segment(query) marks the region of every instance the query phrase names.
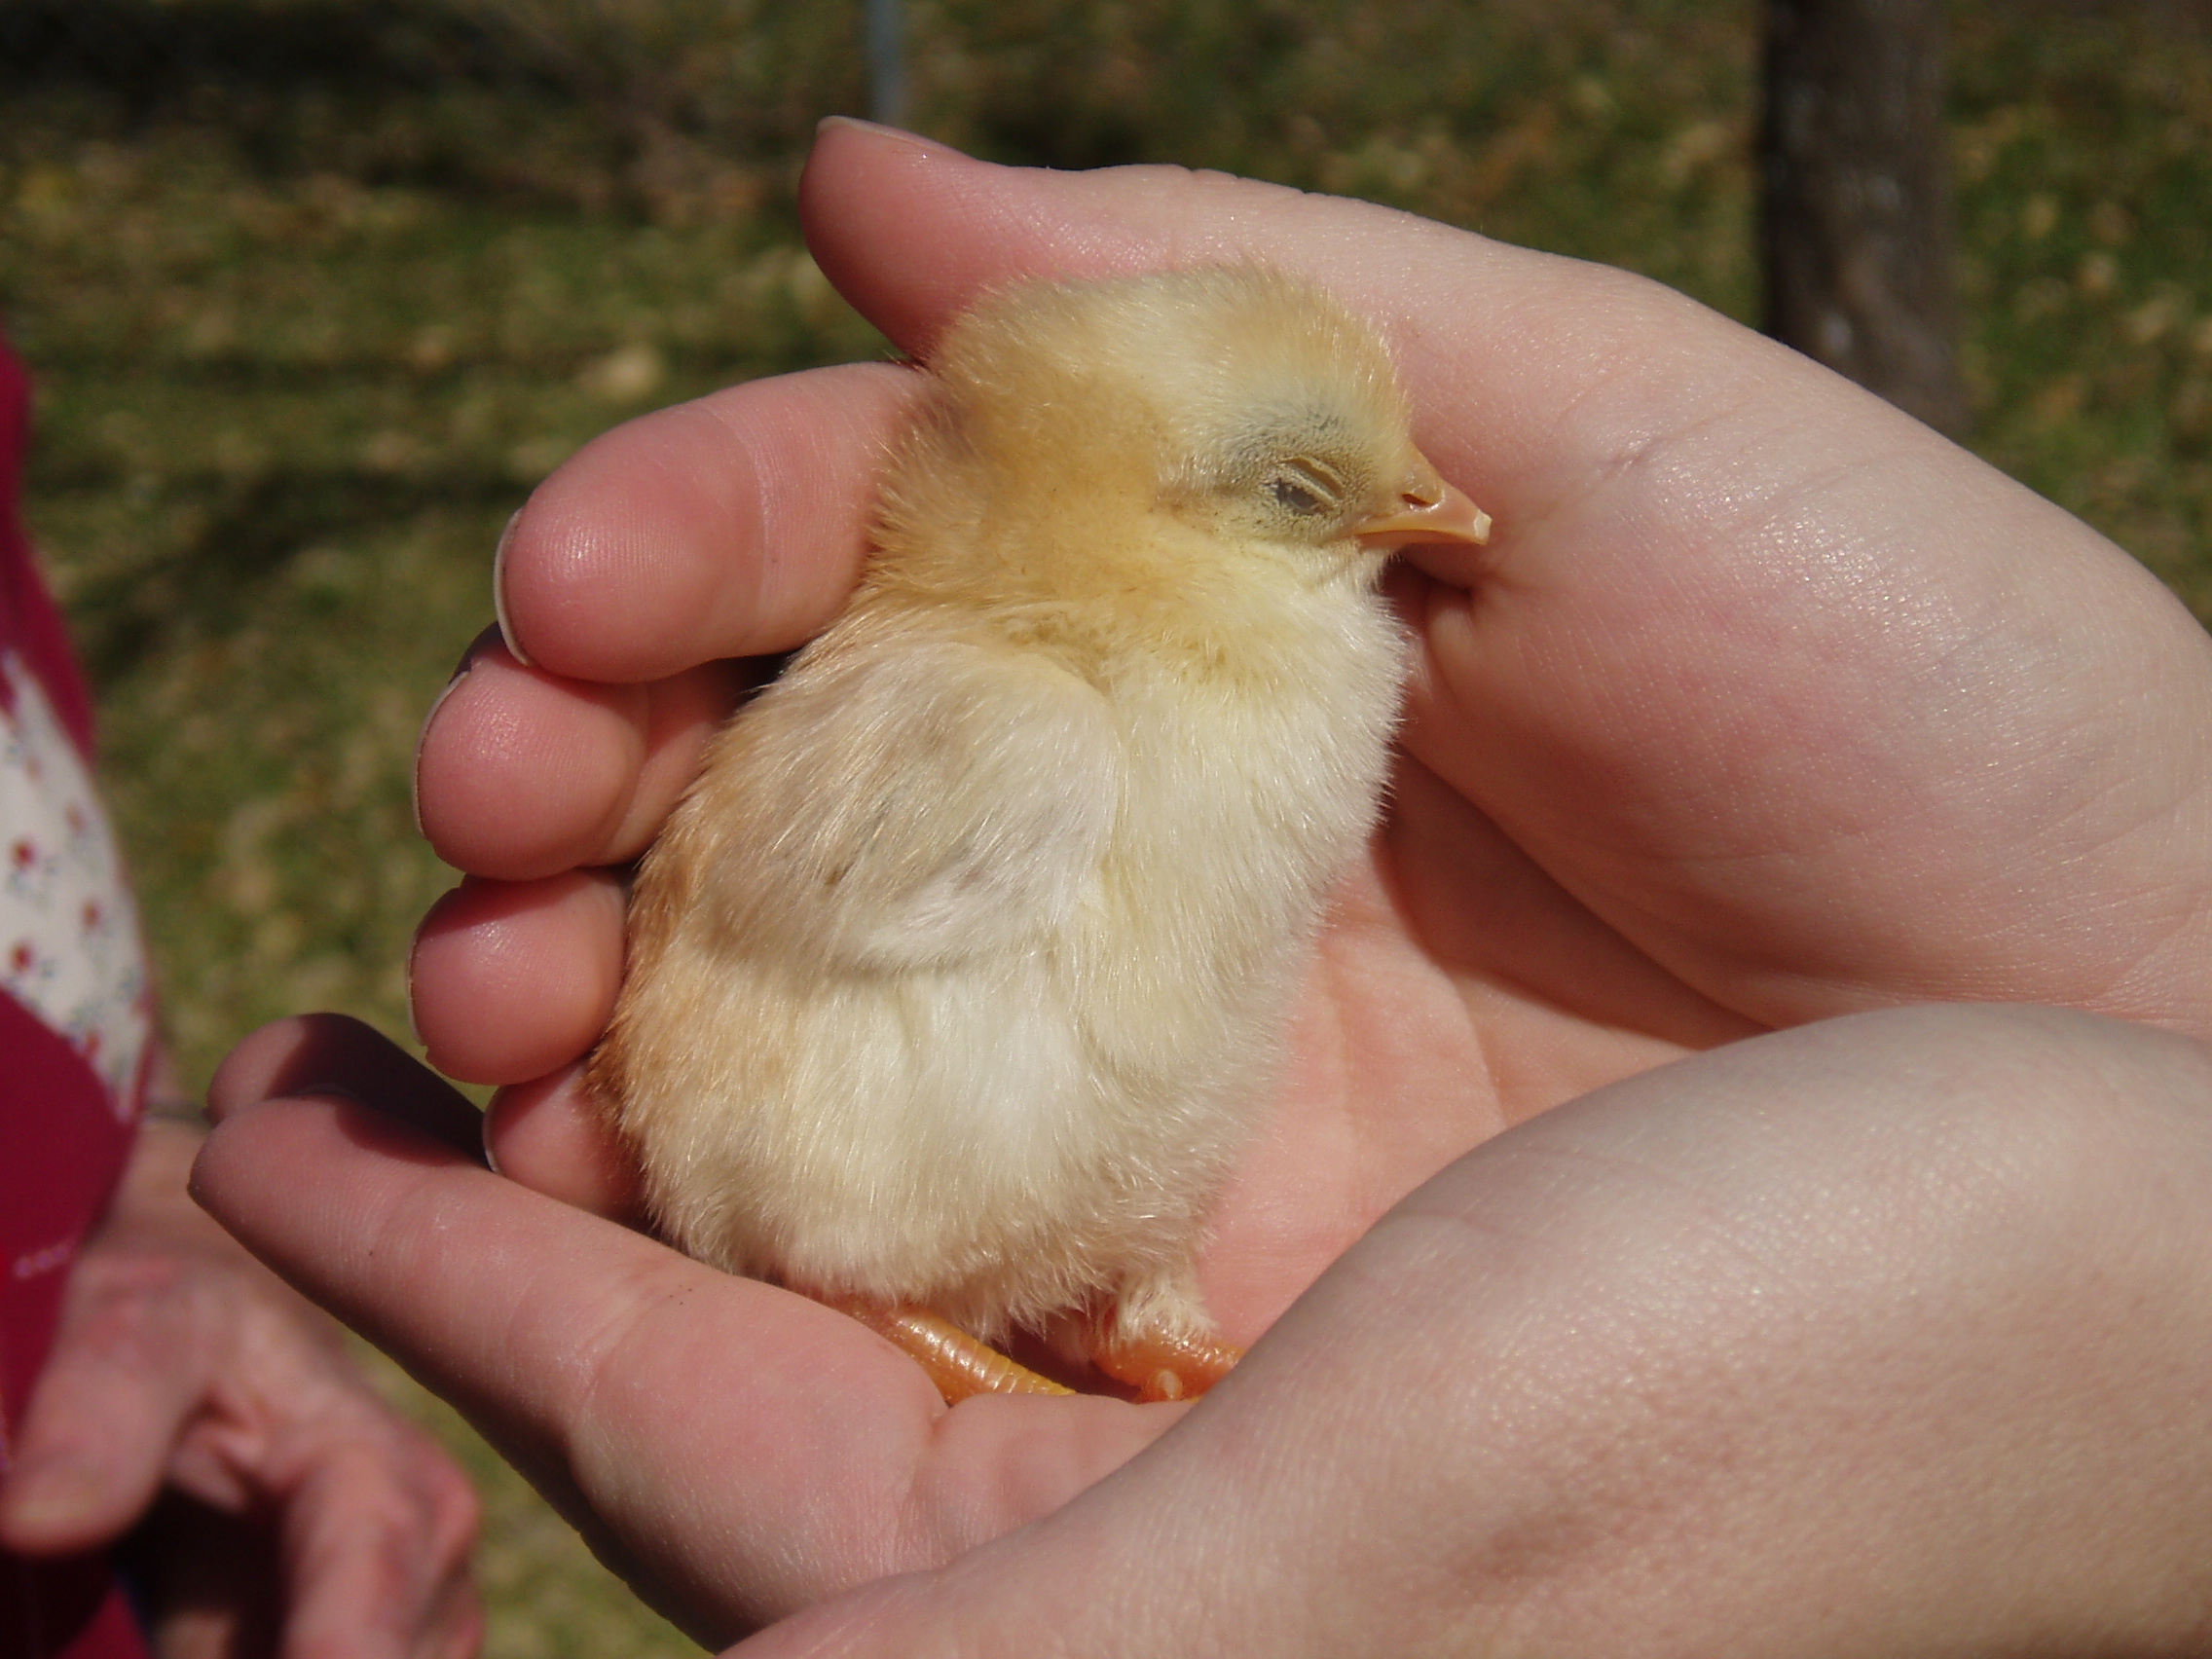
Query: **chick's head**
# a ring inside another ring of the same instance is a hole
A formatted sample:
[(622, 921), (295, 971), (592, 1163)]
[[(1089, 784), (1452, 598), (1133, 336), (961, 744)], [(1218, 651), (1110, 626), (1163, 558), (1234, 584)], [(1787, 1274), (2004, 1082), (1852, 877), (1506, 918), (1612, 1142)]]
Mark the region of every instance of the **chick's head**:
[(1226, 267), (1075, 284), (1031, 284), (979, 303), (946, 333), (932, 363), (944, 399), (928, 464), (907, 467), (890, 501), (892, 523), (962, 516), (1027, 562), (1114, 557), (1115, 548), (1147, 546), (1144, 536), (1115, 534), (1165, 517), (1215, 547), (1272, 557), (1323, 579), (1353, 562), (1372, 570), (1389, 550), (1414, 540), (1485, 540), (1490, 521), (1437, 472), (1412, 442), (1409, 409), (1386, 349), (1371, 329), (1316, 287), (1264, 268)]

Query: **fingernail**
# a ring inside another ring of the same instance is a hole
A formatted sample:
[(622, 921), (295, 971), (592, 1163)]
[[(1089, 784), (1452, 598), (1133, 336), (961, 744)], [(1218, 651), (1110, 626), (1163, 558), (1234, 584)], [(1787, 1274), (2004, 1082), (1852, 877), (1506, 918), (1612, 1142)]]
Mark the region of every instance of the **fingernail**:
[(955, 153), (951, 148), (910, 130), (851, 116), (831, 115), (817, 122), (817, 137), (835, 128), (848, 128), (861, 131), (895, 138), (918, 148)]
[(505, 590), (505, 562), (514, 533), (525, 509), (518, 508), (504, 527), (496, 548), (493, 577), (495, 611), (499, 632), (509, 653), (525, 666), (532, 666), (532, 660), (521, 645), (511, 622)]
[(498, 1100), (507, 1091), (503, 1088), (496, 1091), (484, 1114), (481, 1134), (482, 1153), (487, 1166), (493, 1173), (503, 1175), (492, 1139), (492, 1127)]
[(424, 834), (420, 798), (420, 770), (423, 752), (431, 726), (444, 704), (468, 676), (483, 647), (495, 635), (503, 633), (496, 626), (486, 628), (475, 637), (462, 654), (454, 672), (427, 711), (419, 729), (411, 771), (411, 810), (418, 838)]
[(419, 1051), (426, 1053), (426, 1046), (423, 1039), (415, 1014), (414, 979), (416, 954), (421, 945), (420, 923), (417, 934), (410, 944), (405, 963), (405, 994), (404, 1001), (408, 1032), (414, 1048)]

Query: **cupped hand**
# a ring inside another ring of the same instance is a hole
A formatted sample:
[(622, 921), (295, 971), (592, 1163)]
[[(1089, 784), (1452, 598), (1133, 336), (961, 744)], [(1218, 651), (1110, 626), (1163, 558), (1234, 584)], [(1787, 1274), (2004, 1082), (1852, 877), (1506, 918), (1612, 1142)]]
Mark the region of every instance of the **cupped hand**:
[[(2044, 1339), (2027, 1284), (2055, 1268), (2055, 1241), (2004, 1288), (2023, 1319), (1960, 1351), (1967, 1376), (2020, 1386), (1992, 1451), (1937, 1464), (1924, 1429), (1972, 1392), (1931, 1328), (1891, 1331), (1891, 1297), (1963, 1318), (1936, 1291), (2029, 1204), (2004, 1179), (2001, 1101), (1934, 1036), (1880, 1020), (1813, 1025), (1653, 1071), (1694, 1051), (1884, 1005), (1965, 998), (2063, 1004), (2201, 1035), (2212, 1031), (2212, 645), (2126, 555), (1947, 443), (1804, 360), (1650, 284), (1352, 203), (1156, 168), (1073, 177), (1013, 172), (849, 124), (826, 132), (804, 188), (814, 254), (853, 303), (923, 361), (941, 323), (993, 284), (1247, 258), (1302, 272), (1372, 317), (1399, 351), (1426, 452), (1498, 525), (1479, 558), (1409, 554), (1395, 591), (1421, 648), (1386, 824), (1339, 899), (1294, 1020), (1279, 1109), (1224, 1200), (1202, 1277), (1231, 1335), (1253, 1339), (1344, 1256), (1225, 1387), (1191, 1413), (1099, 1400), (938, 1402), (911, 1365), (850, 1323), (770, 1288), (717, 1276), (582, 1211), (626, 1212), (624, 1174), (576, 1096), (572, 1065), (600, 1033), (620, 978), (620, 865), (645, 845), (759, 659), (797, 646), (836, 610), (862, 560), (874, 468), (917, 383), (890, 364), (830, 370), (736, 388), (611, 432), (546, 481), (509, 532), (498, 563), (503, 643), (487, 639), (426, 727), (420, 769), (424, 830), (471, 878), (427, 921), (414, 962), (418, 1026), (442, 1068), (506, 1087), (489, 1128), (505, 1184), (330, 1100), (240, 1114), (203, 1165), (203, 1195), (258, 1250), (471, 1410), (643, 1588), (711, 1640), (890, 1572), (963, 1565), (824, 1611), (861, 1646), (902, 1620), (963, 1652), (957, 1621), (1026, 1605), (1074, 1651), (1214, 1597), (1225, 1617), (1298, 1617), (1297, 1569), (1353, 1578), (1302, 1492), (1329, 1493), (1420, 1588), (1475, 1562), (1518, 1619), (1580, 1538), (1603, 1556), (1636, 1512), (1663, 1543), (1679, 1494), (1715, 1504), (1711, 1554), (1611, 1553), (1644, 1589), (1756, 1588), (1755, 1564), (1820, 1568), (1813, 1533), (1781, 1525), (1832, 1472), (1816, 1455), (1869, 1359), (1918, 1342), (1866, 1428), (1880, 1469), (1949, 1468), (1955, 1500), (1886, 1543), (1850, 1534), (1926, 1606), (1956, 1588), (1931, 1563), (2070, 1384), (1997, 1356)], [(350, 1082), (360, 1038), (294, 1025), (256, 1038), (225, 1073), (231, 1105), (334, 1085), (360, 1099), (438, 1099), (429, 1080)], [(1691, 1355), (1760, 1354), (1762, 1305), (1822, 1335), (1732, 1416), (1698, 1403)], [(1750, 1253), (1775, 1274), (1805, 1245), (1814, 1266), (1706, 1322), (1697, 1271)], [(1758, 1053), (1814, 1067), (1773, 1116), (1702, 1104)], [(1642, 1475), (1606, 1486), (1624, 1412), (1665, 1429)], [(1822, 1163), (1857, 1113), (1879, 1131), (1846, 1180)], [(1655, 1329), (1616, 1280), (1658, 1245)], [(1497, 1481), (1508, 1491), (1470, 1531), (1429, 1525)], [(1900, 1256), (1872, 1258), (1862, 1216), (1901, 1216)], [(1699, 1459), (1766, 1472), (1740, 1508)], [(1445, 1468), (1431, 1431), (1447, 1418), (1482, 1456)], [(1643, 1387), (1636, 1357), (1664, 1337), (1679, 1366)], [(1951, 1218), (1937, 1198), (1993, 1181), (1990, 1202)], [(1446, 1164), (1453, 1169), (1345, 1257), (1381, 1215)], [(1494, 1419), (1477, 1386), (1528, 1373)], [(2098, 1087), (2052, 1108), (2094, 1117), (2114, 1092)], [(1604, 1105), (1530, 1119), (1608, 1084)], [(1761, 1616), (1846, 1607), (1843, 1590)], [(1906, 1382), (1927, 1375), (1932, 1416), (1915, 1418)], [(1395, 1276), (1428, 1289), (1418, 1309), (1385, 1293)], [(1718, 1172), (1681, 1166), (1710, 1131)], [(2014, 1033), (2030, 1062), (2071, 1047)], [(1061, 1580), (1106, 1597), (1052, 1603)], [(1488, 1285), (1464, 1320), (1449, 1298)]]
[[(2212, 643), (2135, 562), (2066, 515), (1837, 377), (1654, 284), (1357, 203), (1158, 167), (1075, 176), (1004, 170), (883, 130), (836, 123), (822, 137), (802, 194), (811, 247), (831, 280), (898, 344), (926, 362), (936, 331), (982, 291), (1010, 281), (1256, 259), (1313, 277), (1376, 321), (1398, 351), (1425, 451), (1497, 521), (1480, 555), (1413, 549), (1394, 580), (1421, 650), (1384, 830), (1340, 896), (1295, 1020), (1279, 1110), (1222, 1205), (1204, 1288), (1232, 1334), (1249, 1340), (1392, 1201), (1480, 1139), (1589, 1088), (1757, 1030), (1894, 1004), (1967, 997), (2066, 1004), (2195, 1032), (2211, 1031)], [(620, 864), (645, 846), (749, 674), (736, 663), (799, 645), (843, 601), (863, 557), (875, 465), (916, 387), (912, 370), (866, 364), (749, 385), (634, 422), (588, 447), (538, 489), (502, 544), (498, 585), (507, 645), (489, 636), (426, 727), (419, 775), (424, 830), (471, 878), (426, 921), (413, 963), (417, 1021), (435, 1063), (456, 1076), (509, 1086), (491, 1125), (503, 1170), (611, 1214), (627, 1202), (623, 1172), (577, 1098), (571, 1063), (598, 1038), (620, 981)]]
[(1636, 1656), (2199, 1652), (2212, 1640), (2206, 1355), (2212, 1339), (2212, 1051), (2192, 1039), (2058, 1010), (1947, 1007), (1857, 1015), (1751, 1039), (1614, 1084), (1491, 1140), (1396, 1205), (1194, 1407), (984, 1395), (947, 1411), (909, 1361), (830, 1309), (687, 1261), (643, 1235), (489, 1174), (466, 1149), (466, 1104), (364, 1029), (323, 1016), (259, 1034), (226, 1064), (194, 1191), (259, 1253), (461, 1404), (641, 1589), (710, 1643), (794, 1612), (742, 1649), (771, 1656), (1447, 1655)]
[(1948, 1006), (1851, 1016), (1735, 1044), (1597, 1091), (1487, 1143), (1401, 1202), (1284, 1316), (1231, 1378), (1151, 1450), (1058, 1511), (942, 1568), (878, 1583), (795, 1618), (737, 1650), (760, 1659), (1178, 1656), (1544, 1655), (1546, 1659), (2186, 1653), (2212, 1643), (2207, 1366), (2212, 1325), (2212, 1048), (2147, 1028), (2045, 1009)]
[(158, 1526), (140, 1552), (141, 1587), (164, 1652), (231, 1656), (265, 1651), (356, 1659), (467, 1659), (483, 1629), (467, 1563), (478, 1515), (473, 1490), (431, 1441), (386, 1407), (346, 1354), (337, 1329), (247, 1256), (186, 1198), (185, 1180), (201, 1137), (176, 1124), (146, 1124), (114, 1206), (72, 1267), (60, 1327), (33, 1395), (0, 1493), (0, 1545), (30, 1556), (60, 1556), (112, 1544), (154, 1515)]

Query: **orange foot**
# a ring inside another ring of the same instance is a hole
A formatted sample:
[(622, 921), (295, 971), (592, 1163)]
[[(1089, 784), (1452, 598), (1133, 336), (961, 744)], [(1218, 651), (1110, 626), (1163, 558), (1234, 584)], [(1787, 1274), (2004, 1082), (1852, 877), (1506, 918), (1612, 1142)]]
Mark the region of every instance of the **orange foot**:
[(917, 1309), (849, 1301), (833, 1301), (829, 1304), (890, 1341), (920, 1364), (949, 1405), (982, 1393), (1070, 1394), (1075, 1391), (1027, 1369), (940, 1317)]
[(1150, 1337), (1117, 1341), (1100, 1334), (1093, 1338), (1091, 1360), (1103, 1373), (1138, 1389), (1141, 1402), (1172, 1401), (1198, 1397), (1227, 1375), (1244, 1354), (1241, 1348), (1201, 1338)]

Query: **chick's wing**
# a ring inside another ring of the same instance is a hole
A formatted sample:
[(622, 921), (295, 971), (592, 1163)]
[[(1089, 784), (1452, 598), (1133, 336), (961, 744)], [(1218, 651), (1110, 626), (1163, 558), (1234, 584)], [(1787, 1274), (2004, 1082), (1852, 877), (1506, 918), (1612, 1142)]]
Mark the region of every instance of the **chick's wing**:
[(1120, 744), (1108, 702), (1075, 675), (1025, 652), (940, 640), (800, 664), (730, 727), (703, 781), (700, 820), (717, 825), (710, 902), (740, 940), (873, 970), (947, 967), (982, 953), (1027, 946), (1063, 920), (1094, 877), (1120, 797)]

